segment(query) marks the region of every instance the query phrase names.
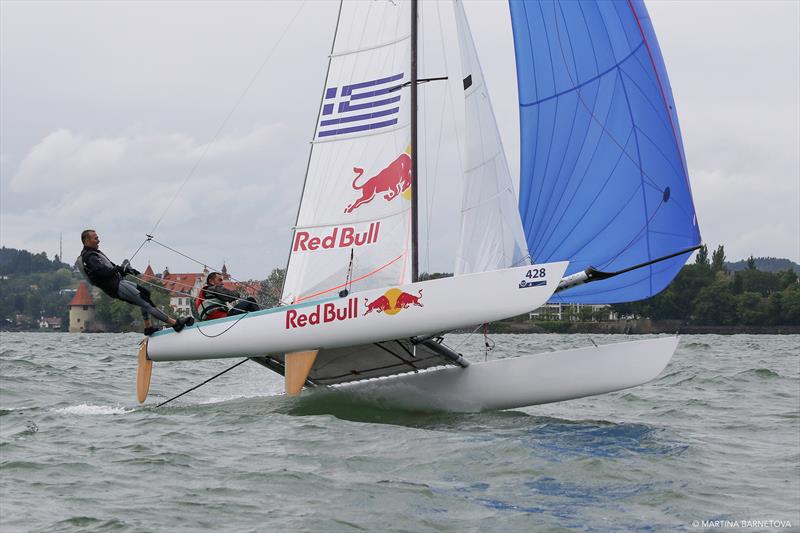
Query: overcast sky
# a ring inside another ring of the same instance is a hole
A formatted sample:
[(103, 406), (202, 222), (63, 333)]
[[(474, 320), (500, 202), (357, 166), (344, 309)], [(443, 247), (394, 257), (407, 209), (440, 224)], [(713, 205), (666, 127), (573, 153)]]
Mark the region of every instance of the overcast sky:
[[(88, 226), (98, 230), (102, 248), (116, 261), (131, 255), (164, 212), (155, 238), (213, 266), (226, 261), (236, 278), (264, 278), (273, 267), (285, 265), (320, 97), (337, 9), (337, 2), (20, 2), (0, 0), (0, 244), (57, 254), (60, 231), (64, 236), (64, 257), (71, 262), (80, 250), (79, 232)], [(800, 2), (649, 2), (648, 6), (667, 65), (678, 111), (703, 241), (712, 248), (724, 243), (729, 261), (753, 255), (786, 257), (800, 261)], [(505, 2), (474, 2), (466, 5), (514, 176), (518, 172), (517, 103), (508, 9)], [(151, 243), (139, 253), (133, 265), (194, 272), (196, 265)], [(456, 241), (453, 205), (425, 206), (440, 243)], [(445, 245), (424, 255), (422, 270), (450, 270), (450, 249)], [(165, 214), (165, 210), (188, 175), (186, 186)], [(428, 75), (440, 75), (434, 61), (427, 61)], [(457, 109), (443, 108), (458, 123)], [(444, 143), (443, 153), (456, 146)]]

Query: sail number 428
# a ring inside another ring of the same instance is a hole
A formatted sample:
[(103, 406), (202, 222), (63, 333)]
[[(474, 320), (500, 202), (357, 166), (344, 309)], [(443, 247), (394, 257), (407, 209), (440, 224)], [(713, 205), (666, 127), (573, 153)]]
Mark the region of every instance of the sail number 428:
[(546, 276), (546, 268), (535, 268), (527, 271), (525, 277), (529, 279), (542, 278)]

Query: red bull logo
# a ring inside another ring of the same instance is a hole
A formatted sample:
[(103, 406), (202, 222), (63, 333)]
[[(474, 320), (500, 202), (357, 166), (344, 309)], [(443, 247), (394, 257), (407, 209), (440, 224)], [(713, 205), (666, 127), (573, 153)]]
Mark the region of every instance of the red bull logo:
[(285, 329), (303, 328), (309, 326), (313, 326), (321, 324), (341, 321), (358, 318), (358, 298), (354, 297), (348, 299), (343, 307), (340, 302), (331, 302), (317, 305), (313, 310), (306, 312), (296, 309), (291, 309), (287, 310), (285, 318)]
[(359, 207), (372, 201), (375, 196), (382, 193), (385, 200), (390, 201), (409, 190), (411, 183), (411, 157), (408, 149), (377, 174), (369, 178), (359, 185), (358, 181), (363, 176), (364, 170), (358, 167), (352, 168), (356, 175), (352, 183), (352, 188), (360, 192), (361, 196), (345, 208), (344, 213), (350, 213)]
[(301, 252), (342, 248), (359, 247), (376, 243), (378, 241), (380, 226), (380, 221), (370, 223), (368, 230), (358, 232), (354, 227), (347, 226), (343, 227), (335, 227), (328, 231), (315, 235), (308, 231), (296, 231), (292, 249), (293, 252)]
[(422, 294), (422, 289), (419, 290), (417, 296), (403, 291), (397, 288), (392, 288), (383, 295), (370, 302), (365, 300), (366, 306), (366, 310), (364, 316), (374, 311), (380, 313), (384, 313), (388, 315), (393, 315), (412, 306), (424, 307), (420, 301)]

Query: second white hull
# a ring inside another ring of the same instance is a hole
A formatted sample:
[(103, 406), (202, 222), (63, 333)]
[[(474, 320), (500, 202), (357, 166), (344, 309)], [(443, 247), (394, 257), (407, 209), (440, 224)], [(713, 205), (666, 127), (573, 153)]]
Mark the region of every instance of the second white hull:
[(668, 364), (678, 344), (678, 337), (660, 338), (537, 354), (473, 364), (466, 368), (450, 367), (339, 385), (335, 390), (389, 406), (415, 410), (435, 410), (459, 412), (471, 412), (508, 409), (567, 400), (611, 392), (640, 385), (656, 378)]

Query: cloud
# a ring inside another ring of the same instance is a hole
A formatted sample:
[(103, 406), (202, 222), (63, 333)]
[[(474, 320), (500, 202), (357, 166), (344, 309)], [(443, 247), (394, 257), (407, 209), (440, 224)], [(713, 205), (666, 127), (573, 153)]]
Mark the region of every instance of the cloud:
[[(4, 201), (3, 224), (3, 244), (54, 254), (59, 231), (65, 233), (68, 244), (65, 257), (76, 255), (79, 247), (74, 236), (87, 226), (97, 229), (110, 256), (118, 260), (133, 253), (128, 247), (137, 242), (160, 220), (157, 237), (192, 256), (213, 256), (209, 261), (218, 267), (224, 259), (246, 265), (253, 255), (275, 256), (258, 263), (262, 271), (244, 272), (242, 276), (257, 276), (284, 262), (304, 169), (290, 155), (283, 145), (283, 125), (258, 125), (247, 131), (222, 136), (213, 141), (201, 142), (189, 135), (175, 132), (106, 137), (90, 137), (62, 128), (47, 135), (26, 154), (9, 184), (9, 197)], [(158, 246), (149, 246), (146, 252), (156, 267), (194, 268), (193, 264)], [(284, 233), (287, 239), (274, 239)]]
[(89, 140), (76, 136), (68, 129), (61, 129), (50, 134), (34, 147), (21, 163), (19, 170), (10, 183), (11, 191), (19, 192), (57, 188), (66, 188), (95, 181), (102, 176), (117, 172), (124, 157), (126, 148), (124, 139), (97, 139)]
[(202, 144), (187, 134), (169, 133), (102, 138), (90, 138), (74, 133), (68, 129), (61, 129), (49, 134), (31, 149), (21, 162), (19, 169), (10, 182), (10, 191), (19, 192), (64, 190), (96, 184), (132, 183), (146, 186), (156, 178), (185, 179), (192, 171), (205, 176), (224, 172), (224, 168), (238, 167), (242, 161), (254, 158), (266, 147), (280, 143), (281, 125), (259, 126), (244, 134), (224, 136)]
[[(766, 185), (768, 180), (761, 174), (747, 170), (736, 172), (725, 168), (712, 170), (696, 170), (693, 176), (693, 191), (699, 221), (704, 242), (711, 248), (724, 244), (727, 257), (736, 260), (747, 257), (752, 254), (756, 256), (767, 255), (796, 259), (800, 254), (800, 243), (797, 226), (800, 221), (798, 202), (800, 198), (800, 184), (777, 179)], [(765, 198), (764, 186), (771, 187), (769, 204), (764, 205), (760, 202), (754, 202), (753, 198)], [(786, 215), (794, 212), (794, 217)]]

